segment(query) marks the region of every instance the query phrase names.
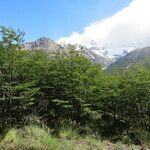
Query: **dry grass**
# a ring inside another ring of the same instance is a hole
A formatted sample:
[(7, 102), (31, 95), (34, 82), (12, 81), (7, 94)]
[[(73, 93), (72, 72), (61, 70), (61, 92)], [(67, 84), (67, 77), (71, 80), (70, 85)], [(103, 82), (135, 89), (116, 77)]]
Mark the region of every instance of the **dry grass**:
[(65, 130), (64, 128), (61, 132), (60, 131), (59, 138), (53, 137), (50, 133), (50, 132), (45, 129), (34, 126), (27, 126), (29, 127), (25, 127), (22, 129), (11, 129), (6, 135), (0, 144), (0, 150), (150, 150), (150, 149), (147, 145), (147, 148), (143, 146), (144, 147), (138, 146), (125, 145), (121, 143), (119, 143), (113, 144), (108, 141), (101, 141), (100, 139), (96, 139), (92, 137), (88, 136), (83, 137), (79, 136), (75, 130), (69, 129)]

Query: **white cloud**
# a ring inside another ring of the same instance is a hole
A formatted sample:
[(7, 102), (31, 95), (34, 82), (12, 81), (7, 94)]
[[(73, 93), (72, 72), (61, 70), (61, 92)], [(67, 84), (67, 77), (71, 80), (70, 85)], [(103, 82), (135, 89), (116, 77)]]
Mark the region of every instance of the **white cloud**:
[(115, 14), (111, 17), (106, 19), (95, 22), (84, 28), (84, 32), (80, 34), (81, 33), (73, 33), (68, 37), (64, 37), (58, 40), (59, 43), (64, 42), (74, 44), (81, 44), (86, 46), (90, 46), (91, 41), (93, 40), (103, 46), (107, 48), (111, 54), (118, 53), (119, 53), (119, 49), (121, 49), (138, 46), (142, 47), (146, 46), (150, 46), (150, 0), (133, 0), (129, 5), (129, 6), (123, 9)]

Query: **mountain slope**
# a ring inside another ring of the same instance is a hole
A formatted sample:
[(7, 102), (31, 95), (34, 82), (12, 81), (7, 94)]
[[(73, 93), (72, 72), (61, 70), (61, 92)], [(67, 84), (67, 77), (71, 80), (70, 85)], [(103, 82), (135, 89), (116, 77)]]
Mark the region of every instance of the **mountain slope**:
[(107, 71), (111, 72), (115, 70), (116, 69), (122, 70), (127, 69), (131, 69), (136, 66), (139, 65), (141, 65), (145, 67), (150, 67), (150, 47), (144, 47), (146, 48), (138, 49), (134, 50), (123, 57), (119, 59), (108, 67), (107, 70)]
[[(99, 63), (104, 68), (108, 66), (109, 65), (114, 62), (114, 59), (107, 56), (107, 52), (106, 51), (102, 51), (99, 47), (94, 46), (90, 48), (87, 48), (85, 47), (81, 50), (79, 45), (78, 47), (77, 45), (75, 46), (78, 51), (81, 51), (82, 54), (86, 57), (91, 60), (95, 63)], [(62, 46), (58, 44), (54, 41), (50, 39), (45, 37), (42, 37), (37, 40), (32, 42), (25, 43), (23, 46), (23, 49), (32, 50), (42, 50), (49, 53), (53, 53), (55, 51), (61, 51), (66, 49), (68, 47)]]
[(42, 50), (46, 52), (52, 52), (58, 50), (62, 50), (61, 46), (52, 40), (48, 38), (44, 37), (42, 37), (36, 40), (36, 41), (25, 43), (23, 46), (24, 49), (31, 50)]
[(97, 63), (101, 64), (102, 67), (105, 68), (107, 67), (115, 61), (115, 59), (108, 56), (107, 53), (108, 52), (102, 51), (97, 47), (90, 47), (92, 48), (87, 49), (89, 48), (84, 48), (83, 52), (82, 50), (84, 56), (91, 60), (95, 63)]

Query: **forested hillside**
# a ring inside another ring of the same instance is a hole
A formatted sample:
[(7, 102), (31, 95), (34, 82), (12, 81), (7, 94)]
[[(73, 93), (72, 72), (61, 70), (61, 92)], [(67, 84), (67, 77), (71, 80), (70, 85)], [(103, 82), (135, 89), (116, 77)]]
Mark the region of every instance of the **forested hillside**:
[(103, 140), (109, 140), (113, 142), (121, 141), (127, 144), (144, 144), (150, 142), (150, 71), (143, 67), (141, 67), (121, 73), (109, 74), (102, 70), (100, 65), (95, 64), (73, 49), (73, 47), (68, 47), (68, 51), (58, 51), (51, 57), (46, 53), (40, 50), (34, 51), (22, 50), (21, 48), (23, 36), (23, 32), (16, 32), (12, 29), (1, 27), (0, 30), (0, 131), (2, 139), (9, 129), (14, 128), (19, 129), (32, 123), (42, 127), (50, 128), (55, 136), (58, 136), (61, 128), (67, 126), (77, 130), (79, 135), (92, 135)]

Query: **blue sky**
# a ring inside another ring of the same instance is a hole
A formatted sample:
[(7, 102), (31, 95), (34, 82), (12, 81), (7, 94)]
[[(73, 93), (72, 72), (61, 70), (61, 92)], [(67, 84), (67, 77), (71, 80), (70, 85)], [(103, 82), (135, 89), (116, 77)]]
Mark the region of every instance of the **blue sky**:
[(25, 37), (26, 41), (31, 41), (36, 39), (42, 36), (46, 36), (56, 40), (60, 39), (58, 38), (69, 36), (72, 32), (76, 32), (80, 33), (83, 32), (83, 28), (87, 26), (91, 23), (111, 16), (125, 7), (127, 7), (131, 0), (1, 0), (0, 5), (0, 15), (1, 13), (0, 21), (0, 25), (2, 25), (16, 29), (20, 29), (26, 32), (26, 36)]

